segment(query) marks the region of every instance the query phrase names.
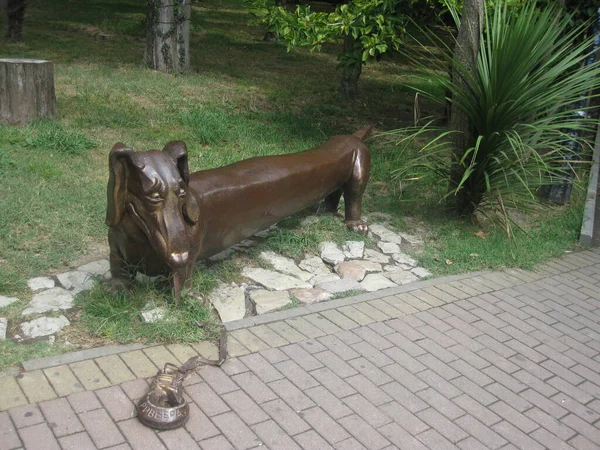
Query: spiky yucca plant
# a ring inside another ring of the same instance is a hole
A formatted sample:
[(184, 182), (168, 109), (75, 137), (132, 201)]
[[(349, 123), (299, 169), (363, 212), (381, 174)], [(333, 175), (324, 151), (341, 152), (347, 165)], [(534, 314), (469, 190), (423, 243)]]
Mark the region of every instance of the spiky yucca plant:
[[(460, 182), (449, 191), (446, 197), (462, 196), (462, 201), (452, 202), (461, 216), (493, 210), (499, 211), (504, 224), (509, 225), (508, 209), (513, 208), (529, 210), (539, 203), (536, 191), (539, 187), (563, 182), (570, 175), (564, 167), (568, 139), (580, 139), (585, 146), (588, 137), (585, 132), (593, 128), (594, 122), (573, 115), (572, 106), (600, 85), (600, 64), (583, 65), (591, 47), (592, 39), (577, 40), (584, 31), (583, 26), (569, 31), (570, 17), (549, 6), (540, 11), (535, 2), (529, 2), (518, 14), (511, 14), (506, 6), (501, 5), (486, 13), (477, 67), (471, 71), (464, 67), (458, 69), (465, 82), (462, 86), (446, 78), (441, 81), (452, 95), (448, 100), (455, 103), (468, 117), (473, 132), (466, 149), (452, 149), (448, 139), (438, 139), (423, 149), (417, 157), (396, 172), (397, 177), (418, 179), (431, 174), (438, 179), (448, 179), (450, 170), (450, 152), (463, 155), (458, 162), (462, 175)], [(410, 130), (399, 130), (399, 134), (412, 139), (432, 129), (426, 126)], [(578, 137), (571, 136), (574, 131), (585, 131)], [(449, 134), (454, 130), (442, 130)]]

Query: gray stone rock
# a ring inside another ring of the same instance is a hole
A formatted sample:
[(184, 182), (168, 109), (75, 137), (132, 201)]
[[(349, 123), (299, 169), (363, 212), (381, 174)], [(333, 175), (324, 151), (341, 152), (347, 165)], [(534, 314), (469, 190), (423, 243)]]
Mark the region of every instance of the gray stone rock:
[(31, 301), (26, 309), (21, 313), (24, 315), (69, 309), (73, 307), (73, 293), (59, 287), (56, 287), (42, 292), (33, 296)]
[(373, 292), (379, 290), (393, 287), (397, 286), (397, 285), (381, 274), (368, 274), (365, 278), (360, 284), (363, 289), (369, 292)]
[(251, 268), (247, 267), (242, 270), (242, 275), (263, 286), (271, 290), (286, 290), (294, 288), (310, 288), (312, 285), (297, 278), (271, 270), (267, 270), (260, 268)]
[(355, 261), (344, 261), (335, 266), (335, 270), (342, 279), (346, 278), (350, 278), (355, 280), (360, 281), (365, 277), (366, 273), (366, 269), (360, 264)]
[(382, 267), (381, 263), (374, 262), (365, 260), (355, 260), (353, 261), (360, 265), (365, 269), (367, 273), (373, 273), (380, 272), (382, 271)]
[(324, 262), (334, 265), (339, 263), (345, 260), (345, 256), (338, 246), (338, 245), (332, 242), (324, 242), (319, 245), (320, 256)]
[(309, 283), (314, 286), (315, 285), (327, 282), (339, 280), (340, 278), (337, 274), (331, 273), (327, 273), (329, 274), (325, 274), (317, 275), (309, 280)]
[(324, 264), (322, 259), (318, 256), (314, 255), (308, 255), (299, 263), (299, 267), (304, 270), (311, 273), (313, 275), (326, 275), (331, 273), (330, 269)]
[(165, 315), (166, 311), (163, 307), (158, 307), (150, 310), (141, 311), (142, 319), (144, 323), (154, 323), (163, 320)]
[(332, 296), (332, 294), (322, 289), (315, 288), (311, 289), (293, 289), (289, 291), (290, 295), (294, 297), (299, 301), (305, 304), (310, 304), (330, 299)]
[(92, 288), (94, 284), (94, 280), (92, 275), (90, 273), (77, 270), (67, 272), (57, 275), (57, 278), (63, 287), (68, 290), (75, 294), (85, 290), (88, 290)]
[(380, 224), (372, 224), (369, 228), (370, 232), (379, 239), (383, 241), (395, 243), (401, 245), (402, 239), (400, 235), (392, 231), (388, 228)]
[(84, 272), (90, 273), (88, 274), (99, 276), (107, 279), (111, 278), (110, 269), (110, 264), (108, 259), (104, 259), (100, 260), (97, 260), (81, 266), (76, 270)]
[(400, 270), (401, 271), (389, 272), (384, 273), (384, 276), (388, 278), (391, 281), (399, 285), (405, 285), (413, 282), (418, 281), (419, 278), (410, 271), (406, 271)]
[(398, 244), (392, 242), (380, 241), (377, 244), (377, 245), (381, 251), (385, 254), (392, 254), (400, 252), (400, 248)]
[(52, 278), (48, 277), (37, 277), (28, 280), (27, 282), (28, 286), (33, 292), (37, 292), (42, 290), (49, 289), (55, 287), (55, 282)]
[(420, 278), (423, 278), (428, 277), (432, 275), (431, 272), (426, 269), (421, 267), (417, 267), (417, 268), (412, 269), (412, 273), (416, 275)]
[(12, 297), (0, 296), (0, 308), (3, 308), (8, 306), (18, 301), (19, 299), (15, 297)]
[(349, 278), (333, 281), (327, 282), (316, 285), (317, 288), (324, 290), (333, 294), (338, 293), (344, 292), (352, 290), (365, 290), (357, 280)]
[(384, 265), (383, 270), (383, 272), (400, 272), (404, 270), (404, 268), (399, 265), (395, 265), (387, 264), (389, 265)]
[(253, 236), (256, 236), (260, 238), (267, 238), (277, 230), (277, 226), (275, 225), (271, 225), (270, 227), (264, 230), (258, 232)]
[(7, 325), (7, 319), (2, 317), (0, 317), (0, 341), (6, 339)]
[(250, 251), (248, 250), (256, 244), (257, 243), (253, 240), (249, 239), (246, 239), (232, 246), (231, 248), (236, 251), (245, 252)]
[(349, 259), (359, 259), (363, 258), (365, 246), (364, 242), (360, 241), (346, 241), (342, 248), (345, 256)]
[(368, 261), (374, 262), (376, 263), (387, 264), (390, 262), (390, 258), (386, 255), (379, 252), (375, 250), (369, 249), (365, 249), (364, 255), (364, 259)]
[(62, 315), (57, 318), (43, 317), (27, 322), (23, 322), (21, 325), (21, 330), (25, 338), (34, 338), (46, 336), (54, 334), (70, 324), (69, 320), (64, 316)]
[(303, 270), (298, 267), (292, 259), (279, 255), (271, 251), (261, 252), (260, 258), (266, 261), (272, 265), (274, 270), (286, 274), (296, 277), (304, 281), (308, 281), (313, 275), (312, 273)]
[(227, 259), (227, 258), (235, 253), (235, 252), (232, 248), (228, 248), (210, 257), (209, 256), (209, 260), (215, 262)]
[(317, 216), (311, 215), (313, 216), (307, 216), (302, 219), (301, 219), (300, 223), (301, 227), (307, 227), (314, 224), (319, 222), (320, 218)]
[(250, 299), (256, 304), (256, 311), (258, 315), (282, 308), (290, 303), (291, 301), (290, 295), (288, 291), (277, 291), (257, 290), (253, 290), (249, 292)]
[(397, 263), (402, 265), (406, 265), (410, 267), (414, 267), (417, 265), (417, 261), (412, 258), (408, 255), (402, 252), (397, 252), (392, 255), (392, 257)]
[(208, 299), (218, 312), (222, 322), (227, 322), (241, 319), (245, 316), (246, 310), (245, 295), (244, 290), (234, 284), (232, 285), (223, 284), (221, 284), (209, 294)]

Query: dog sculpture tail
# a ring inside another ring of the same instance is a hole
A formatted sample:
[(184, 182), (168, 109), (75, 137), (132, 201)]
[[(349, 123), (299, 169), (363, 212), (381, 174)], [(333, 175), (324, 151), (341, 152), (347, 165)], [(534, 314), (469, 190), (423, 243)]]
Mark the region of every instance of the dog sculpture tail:
[(370, 125), (360, 129), (354, 133), (352, 135), (358, 138), (362, 141), (368, 136), (372, 129), (372, 126)]

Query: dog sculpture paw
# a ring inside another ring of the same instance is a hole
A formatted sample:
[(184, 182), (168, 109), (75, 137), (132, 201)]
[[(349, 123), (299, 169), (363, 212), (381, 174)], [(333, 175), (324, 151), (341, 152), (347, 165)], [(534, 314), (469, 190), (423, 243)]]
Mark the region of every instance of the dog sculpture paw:
[(361, 220), (357, 220), (355, 221), (347, 221), (346, 224), (347, 228), (351, 231), (359, 232), (366, 235), (368, 231), (368, 227), (367, 223)]

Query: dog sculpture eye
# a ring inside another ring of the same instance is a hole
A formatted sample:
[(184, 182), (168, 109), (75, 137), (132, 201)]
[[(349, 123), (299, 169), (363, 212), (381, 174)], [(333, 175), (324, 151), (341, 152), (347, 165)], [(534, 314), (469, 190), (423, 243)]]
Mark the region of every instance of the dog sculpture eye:
[(153, 203), (158, 203), (163, 201), (163, 200), (159, 192), (153, 192), (147, 196), (149, 200)]
[(178, 196), (183, 197), (185, 194), (186, 193), (185, 189), (181, 188), (180, 189), (179, 187)]

